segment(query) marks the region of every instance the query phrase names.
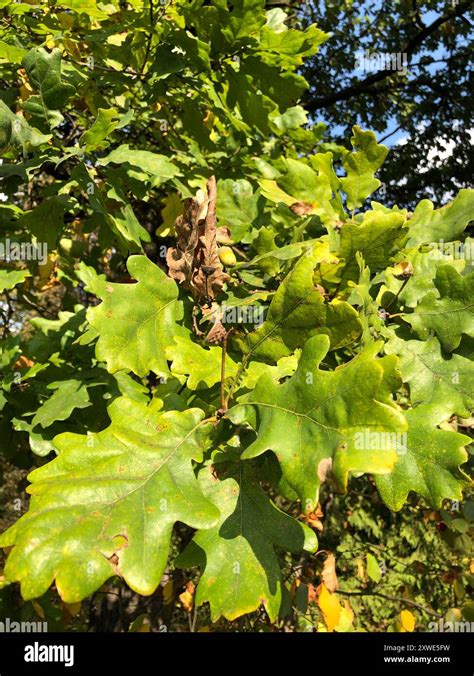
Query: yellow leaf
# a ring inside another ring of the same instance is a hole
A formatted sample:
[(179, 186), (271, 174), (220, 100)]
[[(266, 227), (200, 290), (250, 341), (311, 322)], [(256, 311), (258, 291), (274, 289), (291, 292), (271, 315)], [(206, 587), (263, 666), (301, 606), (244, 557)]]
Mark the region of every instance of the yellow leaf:
[(415, 627), (415, 617), (410, 611), (406, 610), (401, 610), (399, 618), (399, 622), (401, 627), (400, 631), (405, 632), (412, 632)]
[(365, 579), (365, 570), (364, 563), (362, 559), (357, 559), (356, 563), (357, 565), (357, 576), (361, 579)]
[(339, 623), (341, 616), (341, 606), (335, 595), (331, 594), (324, 584), (321, 584), (321, 588), (318, 600), (318, 605), (323, 615), (324, 620), (328, 630), (331, 632)]
[(156, 231), (156, 235), (163, 237), (168, 236), (174, 232), (174, 226), (176, 218), (183, 212), (183, 206), (178, 193), (172, 193), (163, 200), (164, 206), (161, 212), (161, 214), (163, 221)]
[(218, 251), (219, 258), (222, 264), (226, 267), (230, 267), (234, 266), (237, 262), (236, 257), (231, 247), (225, 246), (221, 246)]
[(187, 612), (191, 612), (193, 607), (194, 597), (194, 593), (195, 587), (192, 581), (189, 581), (186, 585), (186, 589), (183, 593), (179, 595), (179, 599)]

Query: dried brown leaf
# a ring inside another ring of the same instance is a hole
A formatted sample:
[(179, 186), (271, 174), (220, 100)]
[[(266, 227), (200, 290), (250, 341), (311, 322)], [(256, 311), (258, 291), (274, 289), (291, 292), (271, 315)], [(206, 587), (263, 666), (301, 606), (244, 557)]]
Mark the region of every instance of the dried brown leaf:
[(169, 275), (179, 283), (190, 290), (197, 301), (209, 305), (230, 278), (224, 271), (218, 255), (216, 206), (217, 192), (215, 176), (207, 180), (207, 193), (201, 190), (194, 197), (185, 201), (183, 214), (176, 220), (177, 246), (168, 250), (167, 255), (167, 262), (169, 269)]
[(326, 587), (331, 593), (338, 589), (339, 584), (336, 572), (336, 562), (334, 554), (329, 552), (325, 560), (323, 565), (323, 569), (321, 575), (322, 581)]

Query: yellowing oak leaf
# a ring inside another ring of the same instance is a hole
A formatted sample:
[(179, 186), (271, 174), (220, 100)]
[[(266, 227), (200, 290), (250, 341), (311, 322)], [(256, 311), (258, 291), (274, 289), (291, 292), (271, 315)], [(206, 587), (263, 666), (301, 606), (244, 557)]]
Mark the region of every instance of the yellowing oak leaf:
[(459, 467), (468, 460), (468, 454), (464, 447), (471, 442), (471, 438), (466, 435), (438, 428), (446, 417), (438, 407), (422, 404), (411, 410), (406, 411), (408, 429), (405, 448), (399, 455), (399, 459), (390, 475), (376, 477), (376, 484), (382, 498), (389, 508), (397, 511), (401, 509), (411, 491), (415, 492), (423, 497), (434, 507), (441, 507), (444, 499), (461, 500), (463, 487), (468, 486), (469, 478)]
[(401, 383), (396, 370), (397, 360), (392, 357), (375, 358), (381, 344), (371, 344), (355, 359), (334, 371), (323, 371), (319, 367), (329, 348), (329, 337), (315, 336), (306, 342), (295, 374), (283, 384), (276, 384), (270, 375), (263, 375), (259, 380), (254, 391), (245, 396), (227, 414), (234, 423), (248, 423), (257, 433), (257, 439), (243, 452), (242, 459), (256, 457), (269, 450), (273, 451), (280, 463), (284, 478), (302, 501), (305, 512), (312, 512), (316, 509), (321, 479), (317, 470), (328, 458), (332, 459), (332, 476), (341, 489), (345, 489), (349, 472), (366, 472), (376, 474), (386, 474), (392, 471), (397, 459), (397, 433), (406, 430), (407, 425), (404, 416), (392, 400), (392, 393)]
[(60, 597), (67, 603), (76, 603), (95, 591), (111, 576), (119, 574), (136, 593), (149, 595), (157, 588), (166, 565), (174, 522), (180, 521), (194, 528), (209, 528), (219, 519), (219, 510), (203, 493), (194, 475), (192, 460), (201, 461), (209, 427), (203, 424), (203, 411), (196, 409), (156, 413), (145, 405), (126, 398), (119, 398), (108, 408), (112, 423), (104, 431), (86, 436), (66, 433), (54, 438), (59, 454), (56, 459), (31, 473), (28, 491), (32, 496), (28, 512), (0, 537), (0, 547), (13, 547), (3, 571), (7, 580), (20, 582), (23, 598), (30, 599), (42, 595), (55, 580)]

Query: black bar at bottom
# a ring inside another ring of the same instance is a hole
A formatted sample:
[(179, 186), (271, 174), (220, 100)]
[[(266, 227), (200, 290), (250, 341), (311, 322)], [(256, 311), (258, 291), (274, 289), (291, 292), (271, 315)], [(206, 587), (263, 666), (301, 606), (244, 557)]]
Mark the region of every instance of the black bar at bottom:
[(417, 675), (430, 674), (472, 676), (472, 634), (431, 633), (427, 634), (299, 633), (151, 633), (110, 634), (96, 633), (2, 633), (0, 637), (0, 676), (14, 676), (34, 674), (79, 674), (100, 673), (112, 676), (129, 675), (132, 668), (137, 674), (152, 673), (160, 674), (171, 669), (178, 671), (208, 670), (265, 669), (266, 675), (274, 667), (276, 676), (283, 669), (293, 669), (301, 674), (302, 669), (314, 674), (331, 669), (325, 673), (340, 673), (342, 669), (366, 670), (367, 676), (388, 674)]

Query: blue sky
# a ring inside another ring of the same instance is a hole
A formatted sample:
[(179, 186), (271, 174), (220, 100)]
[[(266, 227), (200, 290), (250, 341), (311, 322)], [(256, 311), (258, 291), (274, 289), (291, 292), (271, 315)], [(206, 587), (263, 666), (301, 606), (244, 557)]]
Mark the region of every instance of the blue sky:
[[(389, 147), (392, 147), (408, 136), (406, 132), (402, 129), (397, 131), (382, 142)], [(438, 12), (431, 10), (423, 9), (421, 6), (420, 11), (421, 20), (428, 26), (440, 16)], [(387, 118), (387, 124), (384, 131), (376, 134), (377, 138), (381, 139), (395, 130), (398, 125), (394, 117)], [(441, 45), (436, 51), (430, 53), (434, 60), (442, 59), (447, 53), (445, 49)], [(433, 73), (437, 70), (444, 68), (444, 63), (434, 63), (428, 67), (428, 70)], [(368, 72), (357, 71), (355, 67), (352, 74), (357, 76), (359, 79), (363, 79), (367, 76)], [(332, 131), (336, 134), (341, 134), (345, 131), (343, 127), (332, 127)], [(420, 56), (415, 55), (409, 65), (409, 69), (419, 60)], [(324, 112), (315, 118), (316, 123), (320, 121), (325, 122)], [(374, 5), (371, 3), (374, 12), (381, 8), (382, 3), (378, 2)], [(377, 46), (374, 44), (373, 52), (377, 51)], [(415, 67), (412, 72), (417, 72)]]

